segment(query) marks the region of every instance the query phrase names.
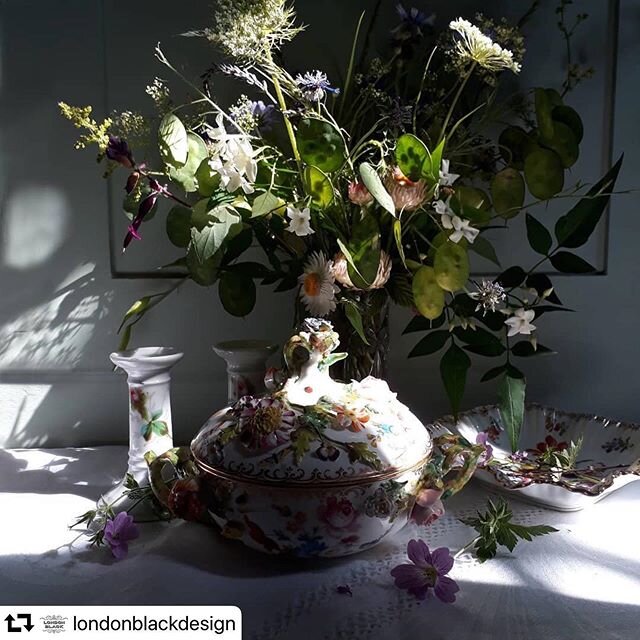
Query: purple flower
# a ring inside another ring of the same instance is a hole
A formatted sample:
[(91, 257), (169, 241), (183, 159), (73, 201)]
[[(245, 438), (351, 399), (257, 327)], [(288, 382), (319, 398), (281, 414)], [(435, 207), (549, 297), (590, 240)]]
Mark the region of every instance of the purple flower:
[(446, 576), (453, 566), (454, 560), (450, 553), (448, 548), (441, 547), (431, 553), (427, 545), (421, 540), (410, 540), (407, 547), (407, 555), (413, 564), (401, 564), (391, 570), (391, 574), (394, 578), (396, 586), (406, 590), (420, 600), (424, 600), (432, 588), (437, 598), (446, 603), (453, 603), (456, 599), (456, 594), (459, 590), (457, 583), (452, 579)]
[(301, 90), (304, 97), (311, 102), (317, 102), (322, 100), (328, 92), (338, 95), (341, 91), (337, 88), (331, 87), (327, 75), (323, 72), (317, 70), (313, 72), (306, 72), (304, 75), (298, 74), (295, 79), (295, 83)]
[(400, 39), (407, 39), (411, 37), (423, 36), (423, 27), (433, 27), (435, 19), (435, 14), (428, 16), (417, 8), (413, 7), (408, 10), (400, 3), (395, 6), (402, 23), (391, 32)]
[(129, 168), (133, 167), (135, 163), (131, 152), (126, 141), (122, 138), (110, 134), (108, 144), (106, 148), (106, 156), (111, 160)]
[(109, 546), (114, 557), (118, 560), (125, 558), (128, 552), (128, 542), (139, 537), (139, 528), (135, 525), (133, 517), (129, 515), (125, 512), (121, 512), (113, 519), (107, 522), (104, 529), (104, 539)]
[(260, 100), (251, 102), (251, 112), (256, 121), (256, 128), (261, 132), (269, 131), (277, 121), (278, 117), (276, 108), (272, 105), (266, 105), (263, 101)]
[(479, 444), (485, 447), (485, 452), (481, 455), (478, 461), (478, 466), (483, 467), (489, 463), (493, 457), (493, 448), (488, 442), (489, 434), (485, 432), (481, 432), (477, 434), (476, 440), (476, 444)]

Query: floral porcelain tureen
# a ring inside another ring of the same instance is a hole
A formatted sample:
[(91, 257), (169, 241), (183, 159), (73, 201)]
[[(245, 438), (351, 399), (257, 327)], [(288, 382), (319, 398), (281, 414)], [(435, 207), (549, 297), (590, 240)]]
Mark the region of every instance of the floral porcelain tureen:
[[(396, 397), (384, 381), (369, 377), (360, 382), (340, 383), (329, 377), (329, 367), (347, 355), (334, 352), (340, 340), (329, 321), (307, 318), (300, 331), (287, 342), (284, 349), (288, 378), (263, 397), (244, 396), (231, 406), (212, 415), (194, 439), (189, 449), (172, 449), (151, 464), (152, 487), (174, 515), (187, 519), (211, 521), (219, 526), (224, 536), (240, 540), (248, 546), (271, 554), (286, 553), (298, 556), (341, 556), (367, 549), (404, 526), (410, 517), (426, 524), (443, 512), (440, 500), (460, 489), (472, 473), (483, 448), (469, 445), (462, 437), (447, 435), (434, 441), (419, 420)], [(167, 484), (161, 474), (168, 463), (176, 469), (178, 478)]]

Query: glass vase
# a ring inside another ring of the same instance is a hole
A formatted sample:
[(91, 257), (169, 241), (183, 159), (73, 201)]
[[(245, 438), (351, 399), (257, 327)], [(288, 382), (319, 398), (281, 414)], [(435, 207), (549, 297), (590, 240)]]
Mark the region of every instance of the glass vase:
[(229, 405), (233, 404), (241, 397), (247, 395), (261, 395), (265, 390), (265, 378), (267, 359), (277, 350), (277, 345), (262, 340), (234, 340), (217, 343), (213, 347), (214, 352), (227, 362), (227, 400)]
[(171, 370), (176, 363), (182, 359), (183, 355), (171, 348), (159, 347), (145, 347), (125, 351), (115, 352), (110, 355), (111, 361), (118, 367), (126, 372), (129, 395), (129, 445), (127, 471), (123, 479), (108, 492), (101, 497), (101, 501), (113, 506), (115, 512), (128, 511), (132, 508), (134, 499), (125, 495), (125, 490), (129, 488), (131, 477), (141, 487), (149, 486), (147, 457), (159, 456), (173, 447), (172, 420), (170, 397)]

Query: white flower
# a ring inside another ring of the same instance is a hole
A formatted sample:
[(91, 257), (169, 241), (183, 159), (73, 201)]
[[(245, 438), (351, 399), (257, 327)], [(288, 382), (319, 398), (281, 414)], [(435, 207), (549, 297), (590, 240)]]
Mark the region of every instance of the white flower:
[(514, 311), (513, 316), (505, 320), (505, 325), (509, 326), (508, 337), (512, 337), (519, 334), (529, 335), (537, 328), (531, 322), (535, 316), (535, 312), (532, 310), (527, 310), (523, 308), (519, 308)]
[(459, 174), (451, 173), (449, 172), (449, 168), (450, 162), (446, 159), (442, 159), (441, 168), (439, 172), (439, 186), (452, 186), (455, 181), (459, 176), (460, 178)]
[(477, 27), (466, 20), (460, 18), (450, 22), (450, 28), (458, 33), (461, 37), (455, 41), (455, 50), (461, 59), (474, 61), (487, 70), (495, 72), (507, 69), (518, 74), (522, 66), (513, 60), (513, 53), (494, 42)]
[(456, 215), (451, 216), (446, 214), (441, 217), (443, 227), (446, 229), (453, 229), (454, 231), (449, 235), (449, 240), (457, 244), (464, 237), (469, 243), (473, 243), (479, 233), (479, 230), (472, 227), (467, 219), (465, 220)]
[(340, 289), (335, 283), (332, 263), (320, 252), (314, 252), (310, 256), (305, 266), (304, 272), (299, 276), (300, 290), (300, 297), (308, 311), (314, 316), (322, 317), (335, 310), (336, 306), (335, 295)]
[(215, 154), (209, 161), (209, 166), (220, 175), (222, 187), (228, 192), (232, 193), (241, 188), (245, 194), (253, 193), (257, 171), (257, 162), (255, 158), (258, 152), (254, 150), (248, 138), (241, 134), (229, 134), (224, 125), (224, 118), (222, 114), (218, 114), (216, 121), (217, 127), (209, 127), (208, 136), (215, 140), (214, 149)]
[(299, 209), (294, 207), (287, 207), (286, 210), (290, 223), (287, 229), (289, 232), (294, 233), (298, 236), (306, 236), (314, 233), (314, 231), (310, 225), (310, 208)]
[(506, 299), (506, 292), (499, 282), (495, 282), (490, 280), (483, 280), (481, 284), (477, 286), (479, 290), (468, 294), (471, 298), (479, 301), (475, 311), (483, 309), (483, 315), (490, 311), (495, 312), (497, 307)]

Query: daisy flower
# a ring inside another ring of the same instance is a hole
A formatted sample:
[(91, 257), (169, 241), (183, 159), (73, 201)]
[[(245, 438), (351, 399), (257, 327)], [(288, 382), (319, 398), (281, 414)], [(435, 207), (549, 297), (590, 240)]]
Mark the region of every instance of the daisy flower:
[(513, 54), (510, 50), (502, 48), (499, 44), (495, 43), (477, 27), (468, 21), (461, 18), (450, 22), (450, 28), (459, 34), (459, 38), (455, 41), (455, 51), (462, 60), (469, 60), (492, 72), (497, 72), (508, 69), (515, 73), (519, 73), (521, 69), (520, 63), (515, 62)]
[(304, 272), (299, 276), (300, 290), (300, 297), (311, 315), (323, 317), (335, 310), (336, 306), (335, 294), (339, 291), (333, 272), (333, 264), (320, 252), (314, 252), (310, 256), (305, 266)]

